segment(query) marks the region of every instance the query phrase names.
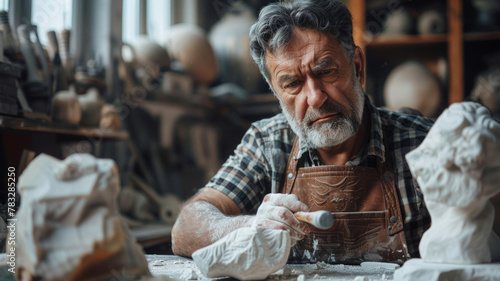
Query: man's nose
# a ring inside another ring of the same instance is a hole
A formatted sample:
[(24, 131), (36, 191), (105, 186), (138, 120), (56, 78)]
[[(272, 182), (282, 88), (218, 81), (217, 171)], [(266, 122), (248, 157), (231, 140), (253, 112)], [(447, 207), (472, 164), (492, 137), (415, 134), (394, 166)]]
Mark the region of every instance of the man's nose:
[(308, 105), (312, 107), (317, 108), (321, 107), (327, 98), (327, 96), (322, 89), (321, 84), (317, 79), (313, 78), (308, 78), (307, 81), (306, 85), (307, 89), (307, 99)]

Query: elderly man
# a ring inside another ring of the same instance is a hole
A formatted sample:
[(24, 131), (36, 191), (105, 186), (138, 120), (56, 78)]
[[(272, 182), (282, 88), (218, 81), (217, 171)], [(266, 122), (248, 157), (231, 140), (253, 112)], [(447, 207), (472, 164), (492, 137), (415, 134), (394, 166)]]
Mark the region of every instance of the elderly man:
[[(173, 250), (175, 254), (189, 256), (196, 250), (211, 244), (237, 228), (248, 226), (288, 230), (294, 244), (288, 262), (338, 262), (355, 264), (364, 261), (382, 261), (402, 263), (409, 258), (418, 256), (418, 245), (423, 232), (429, 227), (430, 219), (424, 204), (421, 192), (412, 177), (404, 156), (422, 142), (432, 124), (427, 118), (406, 115), (375, 108), (363, 92), (365, 60), (362, 50), (353, 43), (351, 15), (344, 5), (334, 0), (317, 0), (270, 4), (264, 8), (250, 31), (252, 56), (273, 92), (279, 100), (283, 113), (254, 123), (244, 136), (240, 145), (206, 186), (185, 204), (173, 230)], [(296, 211), (328, 210), (334, 215), (335, 223), (329, 230), (320, 230), (297, 220), (294, 215)]]

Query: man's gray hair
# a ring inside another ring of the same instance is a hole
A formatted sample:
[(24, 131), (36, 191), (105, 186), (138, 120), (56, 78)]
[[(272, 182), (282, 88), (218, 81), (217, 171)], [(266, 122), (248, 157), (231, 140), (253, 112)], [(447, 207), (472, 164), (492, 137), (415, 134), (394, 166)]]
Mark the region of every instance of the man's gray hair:
[(250, 34), (250, 49), (252, 57), (258, 66), (263, 76), (270, 82), (269, 72), (266, 66), (265, 56), (268, 49), (273, 53), (277, 50), (285, 47), (291, 41), (293, 33), (293, 28), (297, 27), (317, 30), (333, 36), (339, 43), (345, 52), (352, 65), (354, 55), (355, 47), (352, 35), (352, 19), (350, 13), (346, 6), (337, 0), (297, 0), (290, 3), (280, 2), (271, 4), (263, 8), (260, 12), (257, 22), (251, 27)]

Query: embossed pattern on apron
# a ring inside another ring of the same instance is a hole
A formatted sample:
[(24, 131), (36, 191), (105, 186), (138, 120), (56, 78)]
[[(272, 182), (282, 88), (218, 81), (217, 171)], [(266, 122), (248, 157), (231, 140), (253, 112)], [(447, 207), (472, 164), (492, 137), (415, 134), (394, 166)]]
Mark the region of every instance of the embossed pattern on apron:
[(386, 163), (378, 163), (377, 168), (354, 166), (331, 166), (327, 165), (314, 167), (298, 168), (298, 161), (296, 157), (299, 148), (298, 137), (295, 141), (287, 167), (286, 178), (282, 189), (282, 193), (296, 194), (301, 201), (310, 207), (310, 211), (325, 210), (332, 212), (334, 216), (334, 224), (330, 229), (321, 230), (311, 226), (311, 233), (293, 247), (289, 259), (290, 263), (312, 263), (320, 261), (331, 263), (358, 264), (365, 261), (395, 262), (401, 264), (407, 260), (408, 255), (405, 242), (401, 212), (388, 155)]

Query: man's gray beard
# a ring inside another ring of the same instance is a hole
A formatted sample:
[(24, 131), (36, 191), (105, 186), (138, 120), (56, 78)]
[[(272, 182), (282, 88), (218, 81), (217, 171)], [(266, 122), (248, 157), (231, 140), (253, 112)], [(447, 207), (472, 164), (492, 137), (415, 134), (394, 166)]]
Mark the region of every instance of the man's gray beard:
[[(336, 146), (344, 142), (356, 133), (360, 125), (363, 114), (364, 104), (364, 92), (361, 85), (356, 78), (354, 84), (355, 98), (350, 105), (354, 112), (349, 112), (346, 108), (338, 104), (332, 103), (326, 103), (319, 108), (309, 108), (302, 122), (296, 121), (282, 101), (279, 99), (282, 110), (292, 129), (301, 139), (307, 141), (311, 149)], [(340, 117), (317, 124), (310, 125), (315, 119), (323, 115), (331, 112), (339, 114)]]

